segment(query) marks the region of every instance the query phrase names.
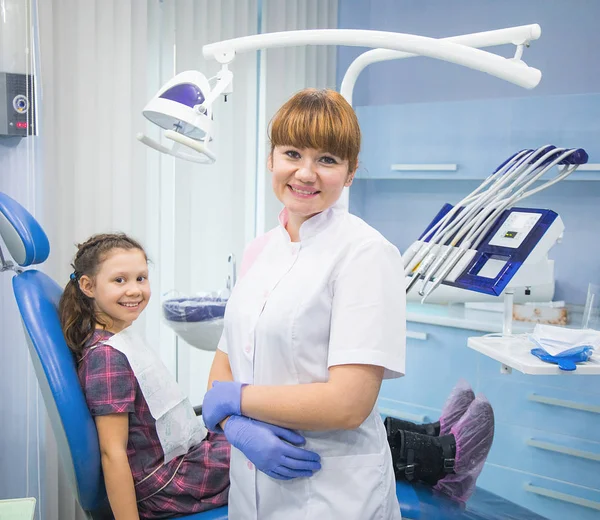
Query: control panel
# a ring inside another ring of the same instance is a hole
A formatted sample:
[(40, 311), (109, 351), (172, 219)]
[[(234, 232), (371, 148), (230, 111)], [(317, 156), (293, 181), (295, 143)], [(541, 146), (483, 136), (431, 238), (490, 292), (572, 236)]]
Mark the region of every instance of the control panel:
[(536, 213), (512, 211), (489, 242), (490, 246), (500, 246), (517, 249), (523, 242), (542, 216), (540, 213)]
[(0, 72), (0, 136), (18, 136), (23, 137), (32, 135), (36, 135), (37, 131), (36, 127), (34, 85), (34, 79), (31, 75)]

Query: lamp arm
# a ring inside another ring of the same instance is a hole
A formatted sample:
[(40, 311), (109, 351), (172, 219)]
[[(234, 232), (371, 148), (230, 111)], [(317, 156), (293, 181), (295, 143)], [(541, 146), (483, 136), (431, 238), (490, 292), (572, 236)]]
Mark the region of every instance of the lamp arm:
[(227, 94), (231, 92), (231, 85), (233, 77), (233, 73), (228, 69), (225, 63), (222, 70), (217, 75), (217, 82), (206, 98), (201, 104), (194, 108), (205, 114), (207, 110), (217, 98), (221, 94), (225, 93)]
[(342, 45), (389, 49), (439, 59), (484, 72), (528, 89), (535, 88), (541, 79), (541, 72), (537, 69), (528, 66), (521, 61), (504, 58), (498, 55), (449, 41), (401, 33), (365, 30), (343, 29), (287, 31), (254, 35), (227, 40), (203, 46), (203, 54), (205, 58), (213, 58), (222, 63), (228, 63), (233, 60), (235, 53), (252, 51), (260, 49), (308, 45)]
[[(513, 44), (517, 46), (528, 45), (531, 41), (536, 40), (541, 36), (541, 27), (537, 24), (534, 24), (469, 34), (445, 38), (439, 40), (463, 45), (474, 48), (492, 47), (500, 45)], [(351, 105), (353, 90), (359, 74), (369, 65), (380, 62), (414, 57), (419, 55), (406, 52), (379, 48), (367, 51), (357, 57), (349, 66), (343, 78), (340, 88), (340, 93)]]

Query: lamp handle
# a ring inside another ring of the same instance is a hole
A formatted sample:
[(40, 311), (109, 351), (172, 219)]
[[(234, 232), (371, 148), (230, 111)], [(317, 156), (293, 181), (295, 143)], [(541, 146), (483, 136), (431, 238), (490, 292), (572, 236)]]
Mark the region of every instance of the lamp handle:
[(137, 133), (136, 137), (139, 141), (162, 153), (193, 162), (201, 164), (211, 164), (215, 162), (216, 156), (203, 145), (195, 140), (171, 130), (166, 130), (164, 136), (182, 145), (187, 146), (204, 155), (206, 158), (197, 157), (168, 148), (160, 144), (149, 137), (141, 133)]
[[(179, 133), (172, 130), (165, 130), (165, 137), (190, 148), (206, 156), (209, 160), (208, 162), (213, 163), (216, 159), (216, 155), (209, 150), (202, 142)], [(177, 156), (184, 158), (189, 158), (190, 161), (195, 159), (190, 156), (177, 152)], [(195, 160), (194, 162), (208, 163), (207, 162), (206, 160)]]

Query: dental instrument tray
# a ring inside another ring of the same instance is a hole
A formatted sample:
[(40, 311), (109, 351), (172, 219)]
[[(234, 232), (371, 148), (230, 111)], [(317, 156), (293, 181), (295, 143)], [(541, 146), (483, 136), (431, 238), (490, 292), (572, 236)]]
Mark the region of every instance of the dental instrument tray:
[(164, 300), (162, 306), (163, 316), (168, 326), (190, 345), (202, 350), (212, 351), (216, 350), (223, 328), (223, 320), (227, 299), (213, 296), (198, 296), (194, 297), (181, 297)]

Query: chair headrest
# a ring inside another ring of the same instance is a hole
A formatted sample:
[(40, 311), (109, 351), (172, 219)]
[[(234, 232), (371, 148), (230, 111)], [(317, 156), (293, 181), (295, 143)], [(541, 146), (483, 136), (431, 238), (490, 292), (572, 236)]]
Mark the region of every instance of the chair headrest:
[(48, 238), (40, 225), (26, 209), (16, 201), (4, 193), (0, 192), (0, 234), (13, 260), (21, 267), (26, 267), (44, 262), (48, 258), (50, 249)]

